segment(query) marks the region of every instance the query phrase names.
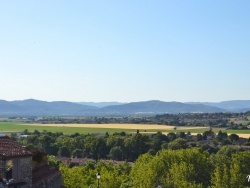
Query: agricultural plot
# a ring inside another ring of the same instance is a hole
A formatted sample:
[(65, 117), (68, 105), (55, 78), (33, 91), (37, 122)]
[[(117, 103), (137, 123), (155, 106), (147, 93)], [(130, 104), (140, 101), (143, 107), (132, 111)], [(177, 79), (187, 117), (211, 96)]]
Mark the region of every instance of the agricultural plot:
[(20, 132), (24, 131), (26, 128), (29, 132), (33, 132), (35, 130), (42, 131), (47, 130), (45, 131), (56, 132), (61, 132), (64, 134), (72, 134), (76, 133), (85, 134), (100, 133), (104, 133), (108, 132), (112, 134), (112, 133), (117, 132), (125, 131), (126, 132), (135, 132), (135, 130), (131, 129), (124, 130), (118, 129), (111, 129), (113, 128), (108, 129), (104, 128), (84, 127), (71, 127), (63, 125), (59, 126), (46, 126), (43, 124), (37, 125), (39, 124), (33, 125), (35, 124), (27, 124), (11, 122), (10, 123), (0, 122), (0, 133)]
[[(146, 124), (23, 124), (26, 125), (35, 126), (54, 127), (70, 127), (85, 128), (108, 129), (121, 129), (146, 130), (174, 130), (175, 126), (164, 125)], [(175, 127), (178, 129), (182, 130), (199, 129), (206, 129), (209, 127)]]
[[(166, 134), (170, 132), (178, 132), (182, 131), (187, 133), (188, 132), (193, 134), (202, 133), (210, 129), (207, 127), (179, 127), (165, 125), (139, 124), (31, 124), (16, 122), (0, 122), (0, 132), (21, 132), (27, 129), (31, 132), (35, 130), (42, 131), (46, 130), (52, 132), (62, 132), (65, 134), (72, 134), (77, 133), (84, 134), (101, 133), (105, 134), (107, 132), (111, 134), (115, 132), (119, 132), (123, 131), (127, 133), (135, 133), (138, 129), (142, 133), (156, 133), (158, 130)], [(227, 130), (224, 128), (214, 128), (213, 130), (216, 134), (220, 130), (229, 134), (237, 134), (242, 137), (249, 138), (250, 136), (250, 130)]]

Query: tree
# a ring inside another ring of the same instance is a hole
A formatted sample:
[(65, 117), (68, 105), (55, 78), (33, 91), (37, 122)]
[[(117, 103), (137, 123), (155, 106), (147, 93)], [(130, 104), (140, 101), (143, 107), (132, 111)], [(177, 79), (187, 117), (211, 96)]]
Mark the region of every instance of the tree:
[(203, 140), (206, 140), (208, 137), (213, 138), (215, 137), (215, 134), (212, 130), (211, 128), (209, 131), (205, 131), (203, 134)]
[(221, 187), (226, 188), (230, 188), (229, 184), (230, 180), (230, 176), (228, 167), (224, 164), (220, 166), (218, 166), (216, 167), (212, 176), (212, 181), (211, 179), (212, 184), (212, 188), (216, 188)]
[[(183, 187), (181, 188), (190, 187), (207, 187), (210, 185), (210, 181), (211, 167), (208, 158), (208, 152), (202, 152), (197, 149), (182, 149), (180, 150), (161, 150), (154, 156), (147, 154), (141, 155), (136, 161), (134, 165), (130, 174), (132, 185), (131, 187), (135, 188), (158, 187)], [(177, 186), (179, 182), (181, 186)]]
[(173, 141), (168, 144), (168, 148), (173, 150), (184, 149), (188, 147), (187, 144), (186, 140), (181, 138), (179, 138)]
[(142, 154), (146, 153), (149, 149), (149, 137), (147, 135), (143, 135), (139, 133), (137, 134), (136, 134), (131, 137), (126, 138), (125, 141), (125, 151), (127, 155), (127, 157), (126, 155), (127, 160), (132, 161), (136, 160), (140, 154)]
[(124, 138), (125, 140), (124, 136), (116, 135), (114, 136), (109, 136), (106, 141), (106, 143), (107, 147), (112, 148), (116, 146), (121, 146), (121, 148), (124, 148)]
[[(139, 157), (132, 168), (130, 175), (131, 180), (131, 184), (130, 187), (137, 188), (156, 187), (156, 183), (158, 178), (160, 178), (160, 174), (162, 174), (163, 173), (158, 173), (156, 172), (161, 171), (164, 169), (163, 162), (164, 161), (158, 160), (158, 163), (155, 163), (154, 160), (153, 156), (148, 154), (144, 154)], [(156, 165), (153, 167), (154, 163)]]
[(76, 148), (78, 149), (73, 150), (72, 152), (72, 156), (75, 157), (79, 158), (83, 157), (83, 150)]
[(240, 140), (239, 139), (239, 136), (236, 134), (232, 134), (228, 137), (230, 138), (231, 142), (236, 141)]
[(185, 132), (181, 131), (182, 132), (178, 132), (177, 135), (178, 138), (185, 138), (186, 137)]
[(24, 135), (28, 135), (29, 134), (28, 129), (26, 129), (20, 134)]
[(97, 137), (93, 135), (89, 135), (91, 136), (87, 136), (84, 141), (84, 155), (88, 157), (92, 158), (96, 160), (103, 158), (107, 158), (106, 157), (109, 151), (106, 145), (106, 141), (104, 137)]
[(156, 134), (152, 135), (151, 139), (152, 141), (151, 140), (152, 145), (152, 149), (154, 149), (156, 151), (160, 150), (161, 148), (162, 143), (167, 142), (169, 141), (168, 137), (160, 132), (158, 131)]
[(37, 130), (35, 129), (33, 133), (34, 134), (40, 135), (41, 133)]
[(156, 155), (157, 152), (155, 151), (157, 150), (151, 149), (147, 152), (151, 155)]
[(67, 149), (69, 150), (70, 154), (76, 147), (76, 145), (78, 149), (77, 142), (76, 138), (74, 138), (64, 135), (60, 135), (62, 136), (57, 137), (55, 141), (54, 146), (58, 147), (56, 148), (66, 147), (67, 147)]
[(169, 173), (166, 180), (170, 186), (170, 187), (187, 188), (202, 188), (202, 184), (196, 184), (195, 181), (193, 174), (195, 173), (194, 170), (193, 164), (189, 164), (185, 162), (184, 162), (177, 163), (173, 163), (170, 168)]
[(80, 166), (75, 166), (71, 168), (65, 165), (61, 164), (60, 165), (59, 167), (62, 174), (63, 184), (65, 187), (72, 188), (76, 188), (74, 187), (81, 188), (96, 188), (97, 186), (96, 174), (98, 171), (101, 175), (100, 184), (102, 188), (122, 188), (129, 187), (129, 174), (131, 170), (131, 167), (126, 163), (115, 165), (111, 163), (107, 163), (99, 162), (95, 165), (91, 164), (93, 163), (88, 163), (84, 165)]
[(249, 174), (250, 164), (250, 152), (248, 151), (241, 152), (237, 151), (232, 152), (232, 148), (228, 148), (227, 146), (224, 146), (223, 150), (222, 148), (223, 153), (218, 153), (210, 156), (211, 164), (213, 165), (214, 171), (213, 169), (211, 184), (212, 182), (212, 187), (218, 187), (233, 188), (237, 187), (241, 188), (242, 187), (246, 187), (248, 184), (246, 180), (246, 176)]
[(239, 151), (240, 150), (236, 147), (232, 146), (222, 146), (218, 152), (217, 151), (217, 155), (223, 155), (229, 157), (231, 157), (233, 153), (235, 153)]
[(52, 155), (48, 155), (48, 164), (50, 165), (58, 168), (59, 166), (62, 162), (57, 160), (56, 161), (56, 157)]
[(110, 150), (110, 151), (109, 155), (112, 160), (122, 160), (123, 154), (123, 152), (120, 146), (116, 146), (114, 147)]
[(38, 141), (39, 136), (34, 134), (31, 135), (26, 138), (27, 144), (27, 145), (30, 144), (34, 147), (37, 148), (39, 143), (39, 139)]
[(38, 149), (39, 147), (40, 151), (43, 151), (47, 153), (50, 153), (50, 145), (52, 141), (53, 140), (51, 136), (45, 135), (41, 135), (43, 136), (39, 136), (38, 141)]
[(216, 138), (218, 141), (223, 141), (221, 140), (227, 139), (228, 136), (226, 132), (223, 132), (220, 130), (217, 135)]
[(167, 143), (163, 143), (161, 146), (161, 149), (168, 149), (168, 144)]
[(167, 136), (171, 142), (172, 141), (175, 140), (177, 136), (176, 135), (175, 133), (168, 133)]
[(16, 133), (11, 133), (10, 136), (11, 139), (16, 141), (17, 139), (18, 138)]
[(197, 135), (197, 141), (202, 141), (202, 139), (203, 139), (201, 134), (199, 132)]
[(66, 146), (61, 146), (63, 147), (59, 148), (58, 155), (64, 157), (70, 157), (71, 155), (70, 151), (69, 150)]
[(240, 182), (239, 186), (240, 185), (246, 186), (249, 185), (247, 181), (246, 180), (246, 176), (249, 175), (250, 163), (250, 151), (245, 151), (243, 152), (237, 152), (233, 154), (231, 160), (232, 160), (231, 165), (232, 175), (236, 176), (237, 174), (237, 177), (234, 177), (234, 182)]

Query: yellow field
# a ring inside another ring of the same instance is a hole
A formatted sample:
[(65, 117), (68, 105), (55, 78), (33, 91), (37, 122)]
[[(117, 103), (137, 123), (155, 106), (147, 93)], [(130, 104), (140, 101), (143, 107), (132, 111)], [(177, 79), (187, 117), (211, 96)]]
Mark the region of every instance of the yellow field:
[[(197, 135), (197, 134), (209, 129), (209, 127), (194, 127), (196, 126), (190, 127), (186, 127), (172, 126), (167, 125), (147, 124), (22, 124), (26, 126), (31, 126), (35, 127), (36, 126), (51, 127), (57, 128), (55, 127), (62, 128), (83, 128), (102, 129), (114, 129), (133, 130), (140, 130), (142, 134), (144, 129), (148, 131), (144, 133), (155, 133), (156, 133), (158, 129), (160, 131), (164, 134), (168, 134), (170, 132), (174, 131), (174, 128), (176, 127), (176, 131), (180, 130), (181, 131), (190, 131), (192, 135)], [(250, 137), (250, 133), (239, 133), (236, 131), (235, 133), (241, 137), (245, 138), (249, 138)], [(218, 128), (214, 128), (215, 132), (219, 130), (223, 130), (224, 129)], [(228, 133), (229, 136), (232, 133)]]
[[(153, 130), (174, 130), (174, 128), (175, 126), (162, 125), (146, 124), (26, 124), (25, 125), (36, 126), (40, 126), (59, 127), (67, 127), (86, 128), (103, 128), (122, 129), (133, 129), (137, 130), (137, 129), (141, 130), (145, 129), (148, 130), (152, 129)], [(177, 131), (179, 128), (179, 130), (198, 129), (205, 129), (209, 127), (177, 127)]]
[(250, 138), (250, 134), (236, 134), (240, 137), (245, 138)]

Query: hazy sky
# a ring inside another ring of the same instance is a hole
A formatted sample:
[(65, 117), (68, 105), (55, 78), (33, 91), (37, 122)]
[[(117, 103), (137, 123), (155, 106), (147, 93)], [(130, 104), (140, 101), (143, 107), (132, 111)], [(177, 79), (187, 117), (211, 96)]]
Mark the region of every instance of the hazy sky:
[(0, 99), (9, 100), (21, 100), (31, 98), (50, 101), (66, 100), (71, 101), (115, 101), (126, 102), (152, 100), (175, 101), (217, 101), (239, 99), (250, 99), (250, 0), (235, 1), (223, 0), (209, 0), (205, 1), (191, 0), (154, 0), (104, 0), (95, 1), (73, 0), (1, 0), (0, 8)]

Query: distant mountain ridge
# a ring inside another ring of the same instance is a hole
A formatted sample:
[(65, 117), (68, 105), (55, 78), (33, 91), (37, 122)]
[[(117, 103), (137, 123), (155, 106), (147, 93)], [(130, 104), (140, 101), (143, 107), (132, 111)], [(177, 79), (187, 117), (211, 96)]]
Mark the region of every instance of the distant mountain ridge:
[(0, 100), (0, 115), (74, 115), (86, 113), (90, 113), (99, 108), (91, 106), (90, 106), (72, 103), (71, 102), (61, 101), (52, 102), (42, 101), (31, 99), (26, 99), (28, 100), (18, 101), (8, 101)]
[(127, 103), (115, 102), (76, 102), (79, 104), (85, 105), (92, 106), (100, 108), (113, 105), (120, 105), (125, 104)]
[(111, 102), (112, 105), (103, 107), (99, 107), (88, 105), (70, 102), (64, 101), (60, 101), (50, 102), (31, 99), (21, 101), (10, 101), (0, 100), (0, 115), (3, 116), (12, 116), (10, 115), (20, 116), (24, 115), (29, 116), (75, 116), (73, 115), (87, 116), (104, 115), (102, 116), (115, 115), (151, 115), (169, 113), (204, 113), (223, 112), (227, 112), (227, 110), (220, 108), (212, 106), (201, 104), (189, 104), (178, 102), (165, 102), (156, 100), (139, 102), (134, 102), (122, 104), (118, 104), (118, 102)]
[(250, 110), (250, 100), (233, 100), (229, 101), (215, 102), (189, 102), (185, 104), (202, 104), (216, 107), (228, 110), (228, 111), (237, 112), (245, 112)]
[(104, 112), (115, 113), (137, 114), (153, 114), (174, 113), (194, 113), (213, 112), (226, 112), (226, 110), (217, 108), (218, 107), (213, 107), (200, 104), (192, 104), (194, 105), (177, 102), (166, 102), (155, 100), (151, 101), (139, 102), (136, 102), (120, 105), (104, 107), (103, 110)]

